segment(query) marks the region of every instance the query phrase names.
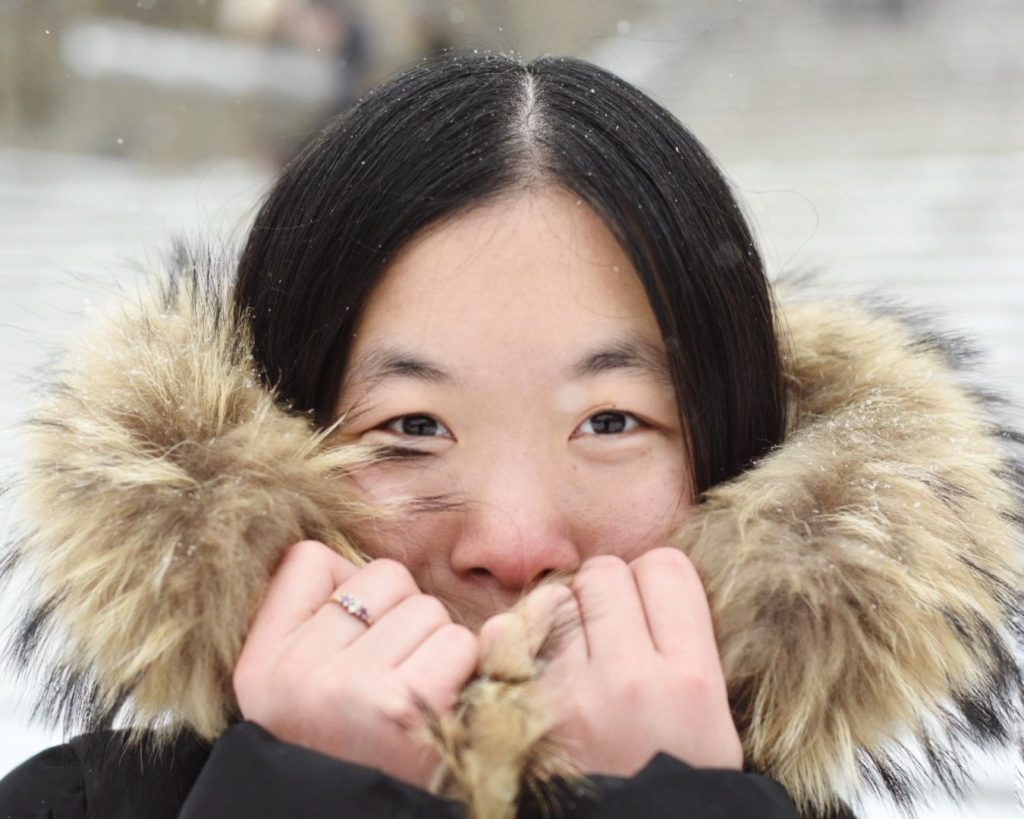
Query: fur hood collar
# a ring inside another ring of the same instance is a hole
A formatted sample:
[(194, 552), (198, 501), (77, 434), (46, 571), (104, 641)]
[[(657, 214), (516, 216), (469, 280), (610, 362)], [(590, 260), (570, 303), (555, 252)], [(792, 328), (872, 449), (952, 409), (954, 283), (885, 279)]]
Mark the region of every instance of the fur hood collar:
[[(795, 284), (782, 297), (792, 413), (786, 442), (743, 474), (709, 492), (676, 539), (704, 578), (747, 766), (779, 780), (808, 815), (827, 811), (869, 789), (886, 791), (905, 806), (938, 785), (955, 794), (965, 785), (966, 746), (1015, 743), (1021, 717), (1021, 678), (1015, 655), (1020, 639), (1022, 465), (1012, 450), (1024, 439), (996, 420), (1006, 406), (963, 380), (973, 360), (960, 341), (931, 333), (920, 322), (887, 308), (834, 298), (816, 301)], [(26, 461), (11, 484), (19, 521), (4, 561), (6, 571), (27, 572), (34, 593), (14, 647), (21, 666), (43, 672), (48, 683), (40, 710), (74, 728), (104, 728), (113, 721), (169, 739), (183, 727), (211, 740), (236, 716), (230, 677), (251, 616), (284, 548), (301, 538), (319, 539), (360, 561), (346, 534), (356, 516), (367, 514), (338, 478), (366, 463), (367, 453), (318, 431), (261, 385), (253, 366), (249, 330), (232, 318), (225, 265), (189, 258), (145, 296), (112, 313), (66, 353), (28, 424)], [(478, 819), (510, 818), (518, 793), (566, 772), (544, 738), (551, 725), (530, 683), (543, 661), (520, 650), (514, 628), (463, 693), (457, 714), (432, 729), (447, 764), (436, 790), (465, 800)]]

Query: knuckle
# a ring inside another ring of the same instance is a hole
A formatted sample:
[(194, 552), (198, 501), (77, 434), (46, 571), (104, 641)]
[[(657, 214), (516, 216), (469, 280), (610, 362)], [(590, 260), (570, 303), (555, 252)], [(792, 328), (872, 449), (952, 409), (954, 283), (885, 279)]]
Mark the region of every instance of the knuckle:
[(675, 687), (679, 694), (691, 702), (708, 703), (715, 699), (720, 691), (722, 683), (715, 674), (709, 671), (692, 670), (680, 676)]
[(609, 554), (595, 556), (588, 559), (583, 566), (583, 570), (620, 570), (627, 565), (620, 556)]
[(493, 616), (486, 621), (480, 630), (480, 638), (482, 642), (489, 643), (500, 638), (513, 623), (515, 615), (510, 612), (504, 612)]
[(293, 544), (285, 551), (284, 562), (289, 563), (303, 562), (320, 557), (329, 548), (317, 541), (311, 540), (302, 540)]
[(287, 692), (287, 696), (294, 697), (294, 692), (304, 692), (300, 694), (310, 703), (315, 703), (317, 707), (333, 710), (344, 704), (358, 700), (357, 692), (360, 687), (352, 675), (341, 671), (340, 673), (324, 674), (302, 674), (292, 681), (292, 688)]
[(559, 604), (575, 599), (570, 586), (567, 583), (559, 582), (557, 583), (551, 583), (542, 587), (539, 591), (543, 591), (554, 604)]
[(378, 714), (385, 720), (408, 730), (420, 722), (423, 705), (415, 694), (405, 686), (394, 684), (385, 687), (377, 701), (376, 706)]
[(693, 564), (687, 555), (680, 549), (668, 546), (653, 548), (640, 557), (637, 562), (662, 567), (676, 567), (693, 570)]
[(565, 733), (572, 738), (574, 744), (579, 743), (581, 747), (587, 747), (592, 744), (596, 726), (594, 715), (602, 713), (602, 709), (608, 707), (607, 699), (596, 700), (589, 690), (584, 689), (576, 693), (569, 703), (565, 705), (560, 722), (559, 733)]
[(628, 705), (642, 704), (646, 699), (650, 686), (650, 681), (634, 670), (627, 670), (618, 674), (614, 679), (613, 686), (616, 698), (622, 703)]
[(691, 559), (680, 549), (672, 547), (659, 547), (646, 553), (635, 561), (633, 565), (634, 571), (639, 572), (643, 571), (652, 572), (669, 571), (684, 582), (697, 584), (703, 589), (703, 583)]
[(596, 583), (614, 582), (630, 574), (630, 569), (622, 559), (614, 555), (598, 555), (587, 560), (576, 575), (573, 581), (573, 588), (578, 589), (588, 587)]
[(462, 624), (453, 622), (444, 626), (443, 628), (445, 636), (455, 641), (467, 641), (475, 643), (477, 638), (473, 631), (468, 627)]
[(410, 599), (413, 612), (416, 617), (428, 623), (448, 623), (451, 619), (448, 610), (438, 598), (425, 594), (418, 594)]
[(444, 635), (444, 642), (461, 655), (476, 660), (479, 655), (479, 641), (474, 633), (466, 626), (454, 623), (450, 623), (442, 628)]
[(418, 588), (408, 568), (396, 560), (389, 558), (380, 558), (371, 562), (365, 571), (372, 570), (374, 574), (380, 576), (381, 582), (385, 582), (397, 588)]

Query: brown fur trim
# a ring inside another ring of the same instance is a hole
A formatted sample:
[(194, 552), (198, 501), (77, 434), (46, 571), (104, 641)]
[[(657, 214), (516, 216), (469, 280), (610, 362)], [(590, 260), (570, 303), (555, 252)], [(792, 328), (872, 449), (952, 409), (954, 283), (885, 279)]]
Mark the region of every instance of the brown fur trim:
[[(1019, 718), (1019, 675), (1013, 659), (1012, 622), (1019, 608), (1020, 560), (1012, 518), (1016, 500), (1003, 474), (1003, 456), (978, 404), (956, 383), (940, 349), (919, 344), (896, 318), (869, 314), (853, 304), (792, 304), (785, 313), (793, 334), (787, 367), (796, 409), (785, 445), (738, 479), (712, 490), (678, 540), (699, 568), (709, 594), (726, 676), (749, 764), (781, 781), (803, 809), (833, 808), (843, 792), (857, 792), (860, 776), (874, 774), (901, 799), (935, 778), (956, 790), (958, 771), (933, 752), (965, 739), (1007, 739), (1012, 726), (985, 725), (986, 719)], [(900, 742), (924, 748), (925, 761), (915, 783), (909, 759), (898, 760)], [(980, 720), (970, 707), (980, 696), (993, 711)]]
[(360, 559), (343, 534), (355, 515), (365, 514), (339, 477), (366, 462), (367, 454), (355, 448), (330, 448), (328, 434), (313, 431), (309, 420), (282, 409), (254, 372), (248, 327), (232, 317), (226, 287), (208, 271), (191, 264), (156, 293), (111, 315), (69, 351), (25, 431), (29, 460), (14, 489), (15, 501), (32, 528), (15, 546), (13, 560), (33, 571), (36, 598), (21, 633), (19, 651), (25, 659), (54, 641), (59, 644), (42, 706), (74, 728), (100, 728), (124, 705), (130, 726), (170, 732), (184, 724), (206, 739), (215, 738), (235, 711), (230, 678), (249, 622), (285, 546), (306, 537), (322, 540), (353, 559)]
[[(579, 773), (549, 736), (555, 727), (556, 704), (546, 701), (536, 682), (557, 650), (563, 628), (558, 612), (540, 622), (532, 618), (528, 606), (516, 606), (500, 637), (486, 649), (477, 678), (471, 681), (462, 692), (454, 715), (437, 721), (432, 734), (444, 763), (434, 787), (435, 792), (466, 802), (471, 817), (483, 819), (513, 819), (520, 796), (525, 790), (539, 805), (546, 805), (551, 794), (550, 783), (555, 779), (579, 779)], [(575, 623), (565, 623), (566, 628), (576, 627)]]
[[(962, 787), (964, 744), (1007, 743), (1022, 717), (1015, 644), (1020, 642), (1020, 470), (1006, 456), (1012, 435), (991, 421), (992, 401), (960, 384), (956, 369), (968, 363), (954, 349), (897, 316), (840, 299), (808, 304), (788, 297), (785, 315), (791, 336), (785, 363), (794, 407), (786, 443), (737, 478), (708, 492), (677, 537), (705, 580), (734, 711), (750, 766), (781, 781), (806, 814), (827, 812), (868, 787), (883, 787), (907, 803), (922, 786)], [(285, 547), (302, 537), (315, 537), (360, 560), (344, 534), (362, 510), (338, 478), (368, 463), (366, 451), (341, 445), (280, 404), (253, 370), (248, 329), (233, 317), (218, 268), (191, 258), (159, 293), (111, 316), (70, 351), (28, 428), (29, 458), (14, 487), (26, 534), (16, 540), (6, 561), (34, 573), (36, 594), (20, 638), (20, 658), (29, 665), (51, 659), (47, 708), (79, 727), (98, 728), (117, 711), (130, 726), (170, 732), (182, 726), (213, 739), (235, 712), (230, 677), (248, 622)], [(434, 724), (434, 736), (447, 763), (437, 788), (466, 800), (474, 817), (511, 817), (519, 792), (571, 772), (547, 737), (555, 710), (537, 698), (533, 683), (544, 661), (526, 627), (514, 629), (464, 692), (456, 716)]]

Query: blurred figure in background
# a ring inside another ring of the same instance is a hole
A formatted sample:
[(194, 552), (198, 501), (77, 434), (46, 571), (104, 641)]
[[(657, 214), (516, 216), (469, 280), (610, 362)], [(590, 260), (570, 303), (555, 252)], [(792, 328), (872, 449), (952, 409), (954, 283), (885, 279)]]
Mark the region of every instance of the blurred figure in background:
[(263, 42), (267, 48), (293, 49), (330, 64), (328, 89), (323, 100), (313, 105), (306, 119), (268, 141), (267, 150), (275, 164), (284, 164), (304, 143), (308, 136), (317, 132), (334, 116), (348, 108), (364, 90), (372, 62), (369, 36), (356, 4), (350, 0), (262, 0), (254, 4), (244, 0), (222, 0), (219, 20), (224, 29)]

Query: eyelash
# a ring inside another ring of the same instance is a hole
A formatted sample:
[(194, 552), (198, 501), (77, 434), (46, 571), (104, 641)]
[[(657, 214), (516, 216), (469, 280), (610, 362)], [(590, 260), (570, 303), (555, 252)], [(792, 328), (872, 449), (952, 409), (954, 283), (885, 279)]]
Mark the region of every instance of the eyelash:
[[(380, 428), (404, 437), (417, 438), (451, 437), (451, 433), (444, 424), (429, 414), (423, 413), (413, 413), (394, 417), (382, 424)], [(586, 437), (578, 432), (579, 428), (588, 423), (593, 424), (593, 420), (603, 415), (622, 416), (625, 420), (624, 429), (611, 433), (590, 433), (595, 436), (614, 435), (619, 435), (651, 426), (638, 416), (632, 413), (613, 409), (604, 409), (596, 412), (587, 417), (573, 432), (572, 438)], [(409, 419), (421, 419), (431, 421), (446, 432), (448, 436), (420, 435), (411, 434), (395, 427), (401, 425)], [(426, 454), (419, 450), (400, 447), (388, 447), (388, 451), (396, 455), (405, 455), (414, 453), (418, 455)]]
[[(452, 435), (444, 424), (429, 414), (423, 413), (411, 413), (393, 418), (383, 424), (381, 428), (386, 430), (405, 437), (425, 438), (436, 437), (448, 437)], [(409, 419), (425, 419), (433, 422), (440, 428), (448, 432), (448, 436), (418, 435), (411, 434), (399, 429), (394, 429), (394, 427)]]
[[(648, 426), (645, 422), (633, 413), (612, 409), (605, 409), (594, 413), (586, 418), (580, 426), (588, 423), (592, 423), (598, 417), (604, 415), (611, 415), (624, 417), (626, 421), (625, 426), (626, 428), (615, 433), (600, 433), (594, 432), (593, 435), (620, 435)], [(573, 437), (583, 437), (574, 430)]]

